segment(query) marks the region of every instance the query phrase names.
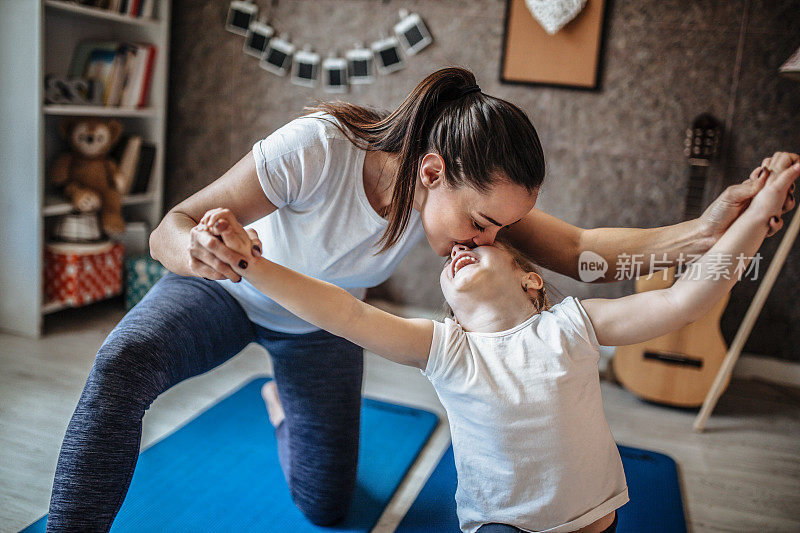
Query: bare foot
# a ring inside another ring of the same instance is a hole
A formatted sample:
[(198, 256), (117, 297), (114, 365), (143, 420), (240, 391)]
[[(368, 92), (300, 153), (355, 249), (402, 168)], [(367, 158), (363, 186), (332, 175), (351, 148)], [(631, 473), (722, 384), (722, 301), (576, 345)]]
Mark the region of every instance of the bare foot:
[(280, 402), (275, 381), (271, 380), (264, 385), (261, 390), (262, 397), (266, 404), (270, 421), (275, 428), (285, 419), (285, 414)]

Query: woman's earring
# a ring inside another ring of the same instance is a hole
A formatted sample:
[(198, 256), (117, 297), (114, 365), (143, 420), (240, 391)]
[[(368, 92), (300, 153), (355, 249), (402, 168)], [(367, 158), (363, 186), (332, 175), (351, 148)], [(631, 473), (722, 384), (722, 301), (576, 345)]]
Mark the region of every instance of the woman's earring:
[(523, 287), (522, 287), (524, 292), (526, 293), (528, 292), (528, 288), (527, 285), (523, 285)]

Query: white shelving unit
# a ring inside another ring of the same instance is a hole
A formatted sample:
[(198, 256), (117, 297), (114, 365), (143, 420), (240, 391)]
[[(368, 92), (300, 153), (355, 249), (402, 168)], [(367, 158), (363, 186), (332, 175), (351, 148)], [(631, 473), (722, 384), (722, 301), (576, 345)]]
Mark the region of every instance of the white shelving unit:
[[(63, 307), (55, 304), (45, 305), (43, 291), (43, 252), (49, 225), (55, 216), (69, 212), (72, 206), (53, 194), (46, 185), (49, 168), (55, 157), (65, 147), (58, 133), (59, 122), (66, 116), (88, 116), (114, 118), (123, 123), (125, 134), (137, 134), (156, 146), (156, 157), (147, 192), (123, 198), (123, 214), (127, 220), (145, 221), (153, 229), (162, 218), (169, 46), (170, 0), (157, 0), (153, 19), (141, 19), (58, 0), (0, 0), (0, 70), (5, 73), (0, 79), (0, 108), (3, 112), (3, 126), (0, 130), (0, 329), (29, 336), (40, 336), (43, 315)], [(84, 40), (145, 42), (155, 44), (157, 48), (154, 73), (147, 107), (142, 109), (90, 106), (45, 105), (43, 85), (46, 74), (66, 75), (75, 45)]]

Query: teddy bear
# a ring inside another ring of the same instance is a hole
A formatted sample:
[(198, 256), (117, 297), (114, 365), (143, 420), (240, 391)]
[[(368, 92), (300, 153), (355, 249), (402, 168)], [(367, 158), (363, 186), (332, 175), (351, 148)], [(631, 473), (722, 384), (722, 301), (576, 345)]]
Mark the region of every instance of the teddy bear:
[(53, 165), (50, 178), (53, 183), (64, 188), (64, 193), (77, 211), (84, 212), (100, 210), (100, 222), (105, 234), (112, 236), (120, 234), (125, 230), (125, 222), (122, 216), (122, 199), (118, 189), (119, 183), (125, 179), (114, 162), (108, 155), (122, 134), (123, 127), (119, 121), (96, 118), (67, 118), (60, 123), (60, 132), (70, 150), (59, 155)]

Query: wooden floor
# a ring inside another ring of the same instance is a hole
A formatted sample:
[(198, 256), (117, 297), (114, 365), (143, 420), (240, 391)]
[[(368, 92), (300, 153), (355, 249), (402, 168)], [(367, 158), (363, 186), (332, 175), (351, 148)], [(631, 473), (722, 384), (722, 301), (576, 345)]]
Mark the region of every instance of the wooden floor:
[[(618, 443), (663, 452), (673, 457), (679, 465), (688, 523), (692, 532), (739, 531), (800, 532), (800, 390), (756, 381), (734, 381), (720, 402), (703, 435), (690, 431), (694, 412), (661, 407), (639, 401), (613, 383), (602, 384), (606, 414)], [(0, 531), (17, 531), (46, 513), (52, 480), (62, 437), (100, 343), (123, 314), (117, 301), (64, 312), (47, 318), (47, 335), (38, 341), (0, 333)], [(158, 398), (145, 416), (142, 444), (145, 448), (253, 377), (271, 372), (266, 352), (253, 344), (226, 364), (202, 376), (183, 382)], [(443, 412), (428, 381), (416, 370), (391, 363), (367, 354), (364, 393), (371, 396)], [(449, 431), (442, 423), (374, 530), (387, 533), (393, 530), (449, 442)]]

